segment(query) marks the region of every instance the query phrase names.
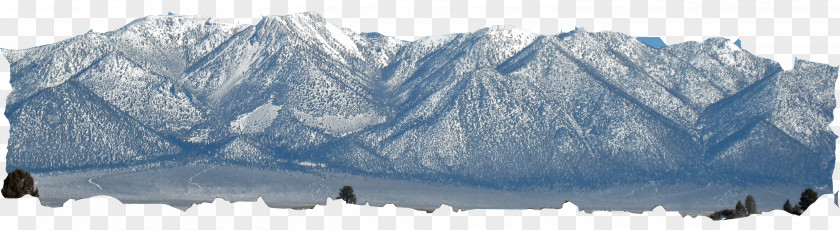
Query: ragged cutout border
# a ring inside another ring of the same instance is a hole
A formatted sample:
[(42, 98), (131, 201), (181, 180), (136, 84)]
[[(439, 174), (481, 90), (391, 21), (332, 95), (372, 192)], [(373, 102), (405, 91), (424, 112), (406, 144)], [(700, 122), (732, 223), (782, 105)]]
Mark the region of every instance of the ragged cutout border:
[[(555, 34), (578, 26), (590, 31), (612, 30), (638, 37), (659, 36), (668, 44), (720, 36), (741, 40), (743, 48), (755, 54), (776, 60), (787, 70), (792, 66), (794, 57), (837, 66), (840, 62), (840, 8), (840, 2), (829, 0), (804, 1), (784, 0), (710, 0), (687, 3), (659, 0), (618, 1), (606, 0), (594, 3), (573, 0), (553, 1), (540, 0), (534, 1), (414, 1), (356, 0), (343, 2), (335, 0), (303, 1), (235, 0), (125, 1), (87, 0), (80, 1), (0, 0), (0, 48), (19, 49), (56, 42), (88, 31), (103, 32), (118, 28), (139, 17), (169, 13), (210, 16), (231, 23), (255, 24), (263, 15), (279, 15), (306, 11), (320, 13), (332, 23), (359, 32), (377, 32), (408, 40), (430, 35), (468, 32), (491, 25), (506, 24), (540, 34)], [(639, 214), (623, 212), (582, 212), (573, 204), (567, 203), (560, 209), (528, 210), (482, 210), (456, 211), (445, 205), (431, 213), (387, 205), (383, 207), (345, 204), (326, 198), (326, 206), (319, 205), (310, 210), (269, 209), (261, 199), (256, 202), (228, 202), (220, 199), (191, 207), (185, 212), (165, 205), (153, 204), (123, 204), (113, 198), (102, 196), (66, 202), (62, 208), (42, 207), (36, 198), (0, 199), (0, 229), (29, 228), (148, 228), (175, 227), (199, 229), (214, 228), (342, 228), (355, 229), (384, 228), (428, 229), (503, 228), (518, 229), (572, 227), (587, 229), (664, 228), (703, 229), (779, 229), (798, 228), (827, 229), (831, 226), (840, 226), (840, 211), (835, 197), (840, 188), (840, 173), (836, 166), (833, 175), (833, 195), (824, 195), (801, 216), (793, 216), (778, 210), (735, 220), (713, 221), (704, 217), (684, 217), (661, 207)], [(8, 61), (0, 57), (0, 107), (5, 110), (5, 99), (11, 91)], [(0, 120), (0, 168), (5, 168), (9, 123), (4, 115)], [(831, 129), (840, 134), (840, 109), (835, 109)], [(840, 97), (840, 88), (835, 87), (835, 98)], [(0, 175), (5, 178), (6, 173), (3, 169)]]

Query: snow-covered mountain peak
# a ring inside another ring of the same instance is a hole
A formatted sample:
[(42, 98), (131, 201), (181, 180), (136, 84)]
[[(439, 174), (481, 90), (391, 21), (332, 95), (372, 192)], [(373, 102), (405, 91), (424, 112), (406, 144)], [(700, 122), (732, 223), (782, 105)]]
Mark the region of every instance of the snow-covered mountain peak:
[(241, 25), (222, 23), (214, 19), (206, 17), (196, 16), (168, 15), (162, 16), (147, 16), (136, 20), (114, 31), (105, 33), (107, 36), (120, 37), (124, 39), (148, 39), (159, 40), (163, 42), (170, 42), (181, 43), (182, 36), (189, 31), (197, 29), (202, 26), (213, 27), (243, 27), (247, 25)]
[(500, 41), (504, 42), (509, 41), (529, 43), (536, 39), (539, 35), (526, 31), (522, 29), (510, 26), (504, 25), (493, 25), (495, 26), (488, 27), (481, 29), (469, 34), (469, 37), (478, 38), (482, 38), (487, 39), (493, 41)]
[(0, 54), (2, 54), (5, 59), (6, 60), (10, 63), (12, 63), (16, 62), (24, 57), (24, 52), (22, 52), (18, 50), (14, 50), (2, 48), (0, 48)]
[(562, 32), (556, 35), (553, 35), (563, 41), (580, 40), (584, 40), (591, 39), (593, 35), (593, 33), (589, 32), (583, 28), (581, 27), (575, 27), (575, 29), (566, 32)]
[(718, 50), (718, 51), (723, 52), (729, 53), (741, 51), (739, 52), (745, 52), (731, 40), (726, 38), (720, 37), (711, 37), (713, 38), (708, 38), (702, 42), (703, 46)]
[[(457, 63), (464, 66), (458, 69), (471, 68), (466, 66), (474, 66), (478, 68), (495, 67), (514, 55), (535, 41), (539, 36), (535, 34), (508, 26), (493, 26), (476, 31), (472, 33), (462, 34), (455, 38), (453, 44), (447, 44), (447, 46), (459, 46), (458, 50), (461, 50), (468, 55)], [(438, 44), (447, 40), (438, 40)], [(425, 41), (419, 41), (424, 44)]]
[[(283, 37), (288, 36), (293, 39), (299, 39), (296, 43), (302, 42), (315, 47), (321, 48), (335, 58), (345, 63), (349, 63), (345, 58), (345, 53), (355, 58), (363, 59), (365, 58), (360, 51), (358, 46), (355, 41), (359, 39), (359, 35), (348, 29), (338, 27), (327, 21), (318, 14), (314, 13), (304, 12), (279, 16), (265, 16), (256, 26), (256, 33), (264, 37)], [(267, 38), (270, 40), (276, 39), (274, 38)]]
[(312, 21), (323, 22), (326, 20), (320, 14), (313, 12), (294, 12), (296, 13), (292, 13), (283, 15), (268, 15), (263, 17), (264, 19), (281, 20), (288, 20), (292, 19), (297, 20)]
[[(729, 180), (726, 175), (821, 185), (831, 176), (822, 160), (833, 155), (833, 135), (826, 127), (834, 104), (831, 90), (838, 68), (798, 61), (796, 71), (781, 71), (777, 63), (734, 48), (734, 43), (720, 39), (681, 43), (656, 50), (627, 35), (613, 32), (590, 33), (581, 28), (554, 36), (541, 36), (508, 26), (495, 26), (468, 33), (428, 37), (409, 42), (375, 33), (360, 34), (335, 26), (313, 12), (264, 17), (257, 25), (224, 24), (204, 17), (150, 16), (113, 32), (86, 34), (56, 43), (18, 51), (2, 50), (11, 63), (11, 85), (15, 88), (8, 100), (6, 112), (11, 124), (7, 166), (47, 171), (89, 167), (123, 167), (143, 158), (154, 164), (202, 158), (225, 164), (246, 162), (249, 166), (285, 167), (282, 162), (310, 162), (328, 165), (331, 169), (405, 177), (419, 177), (503, 187), (571, 185), (598, 186), (629, 178), (653, 181), (678, 181)], [(798, 172), (758, 170), (781, 163), (800, 166)], [(661, 174), (679, 167), (685, 172)]]
[[(256, 26), (259, 27), (263, 27), (267, 29), (278, 29), (278, 26), (284, 26), (286, 30), (323, 30), (326, 25), (330, 23), (320, 15), (316, 13), (303, 12), (284, 15), (272, 15), (264, 16)], [(313, 32), (311, 31), (297, 31), (300, 32)]]
[(507, 25), (491, 25), (493, 26), (486, 27), (478, 30), (473, 33), (478, 34), (497, 35), (508, 36), (518, 37), (529, 36), (536, 36), (536, 34), (525, 30), (520, 28)]
[(415, 43), (421, 44), (432, 47), (436, 47), (446, 43), (450, 41), (455, 38), (457, 34), (443, 34), (441, 35), (437, 35), (422, 37), (412, 42)]

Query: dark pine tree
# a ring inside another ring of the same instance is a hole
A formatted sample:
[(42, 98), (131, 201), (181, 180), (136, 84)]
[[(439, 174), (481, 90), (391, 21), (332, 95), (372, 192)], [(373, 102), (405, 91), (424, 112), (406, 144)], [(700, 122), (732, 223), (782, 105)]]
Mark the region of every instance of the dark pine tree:
[(818, 196), (818, 195), (815, 191), (810, 188), (808, 188), (802, 192), (799, 203), (798, 204), (800, 208), (801, 211), (803, 212), (812, 204), (817, 200)]
[(739, 217), (736, 210), (730, 209), (723, 209), (725, 210), (720, 210), (713, 213), (708, 216), (709, 217), (714, 220), (732, 219), (737, 218)]
[(783, 206), (783, 210), (787, 212), (793, 214), (797, 214), (795, 213), (794, 212), (793, 208), (790, 203), (788, 199), (784, 204)]
[(745, 202), (746, 207), (749, 215), (754, 214), (758, 214), (757, 207), (754, 197), (751, 195), (747, 195)]
[(737, 213), (737, 216), (744, 216), (748, 215), (747, 209), (745, 207), (740, 200), (736, 203), (735, 209)]
[(338, 199), (343, 199), (346, 203), (351, 204), (356, 204), (356, 198), (352, 187), (350, 186), (344, 185), (340, 190), (339, 196)]
[(4, 181), (4, 184), (2, 190), (2, 195), (7, 198), (18, 198), (22, 197), (27, 194), (38, 198), (39, 194), (38, 189), (34, 187), (34, 180), (29, 173), (19, 168), (8, 174)]

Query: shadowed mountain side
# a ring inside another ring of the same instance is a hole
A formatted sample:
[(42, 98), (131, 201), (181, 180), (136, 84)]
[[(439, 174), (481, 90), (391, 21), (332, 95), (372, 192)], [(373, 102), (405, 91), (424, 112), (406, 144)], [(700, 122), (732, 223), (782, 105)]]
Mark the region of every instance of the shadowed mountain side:
[[(140, 167), (205, 162), (272, 169), (307, 169), (314, 168), (391, 178), (416, 179), (510, 189), (573, 187), (601, 188), (625, 184), (701, 184), (714, 183), (747, 184), (788, 183), (797, 187), (827, 188), (830, 183), (835, 136), (828, 128), (834, 106), (833, 89), (838, 67), (798, 60), (793, 70), (783, 71), (777, 62), (752, 55), (727, 39), (717, 38), (653, 48), (628, 35), (612, 32), (591, 33), (580, 29), (556, 35), (538, 35), (509, 27), (495, 26), (468, 33), (429, 37), (409, 42), (375, 33), (358, 33), (332, 25), (316, 14), (303, 13), (281, 16), (268, 16), (255, 25), (228, 25), (208, 18), (181, 16), (151, 16), (137, 20), (113, 32), (85, 34), (53, 44), (22, 50), (2, 50), (11, 63), (11, 83), (15, 90), (8, 99), (6, 114), (12, 125), (7, 167), (40, 172), (60, 172), (69, 169)], [(765, 170), (784, 166), (790, 170)]]

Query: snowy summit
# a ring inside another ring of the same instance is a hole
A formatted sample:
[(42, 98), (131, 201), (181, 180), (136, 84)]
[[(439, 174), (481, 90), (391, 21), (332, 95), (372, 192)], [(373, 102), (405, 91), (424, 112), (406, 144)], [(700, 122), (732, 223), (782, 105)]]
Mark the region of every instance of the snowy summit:
[(40, 172), (136, 167), (162, 167), (174, 162), (199, 162), (265, 168), (321, 168), (358, 174), (452, 182), (502, 188), (561, 187), (596, 187), (637, 183), (775, 183), (817, 187), (830, 185), (835, 137), (828, 127), (835, 104), (832, 91), (838, 68), (799, 60), (792, 70), (784, 71), (776, 62), (753, 55), (724, 38), (653, 48), (625, 34), (610, 32), (591, 33), (581, 29), (555, 35), (538, 35), (509, 27), (490, 27), (471, 33), (444, 35), (407, 42), (376, 33), (358, 33), (334, 26), (314, 13), (264, 17), (257, 25), (233, 25), (202, 17), (149, 16), (107, 33), (89, 33), (49, 45), (20, 50), (1, 50), (11, 64), (11, 85), (15, 88), (7, 100), (5, 113), (11, 124), (7, 167)]

